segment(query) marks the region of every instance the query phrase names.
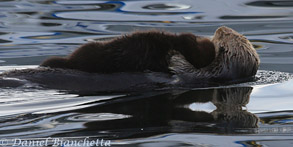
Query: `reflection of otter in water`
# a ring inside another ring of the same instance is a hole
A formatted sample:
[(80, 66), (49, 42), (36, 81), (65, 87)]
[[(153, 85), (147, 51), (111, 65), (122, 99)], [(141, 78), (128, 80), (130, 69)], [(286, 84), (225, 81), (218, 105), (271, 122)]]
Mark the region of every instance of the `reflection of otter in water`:
[[(206, 132), (213, 133), (232, 133), (240, 129), (248, 129), (247, 133), (251, 133), (250, 128), (256, 128), (259, 120), (257, 116), (241, 108), (249, 102), (250, 95), (252, 91), (252, 87), (235, 87), (233, 88), (206, 89), (190, 91), (178, 91), (169, 93), (157, 94), (156, 93), (135, 95), (134, 97), (128, 96), (113, 100), (103, 102), (103, 104), (98, 103), (96, 106), (94, 106), (76, 111), (81, 115), (85, 115), (82, 113), (97, 114), (95, 115), (104, 114), (123, 115), (128, 117), (121, 119), (100, 121), (86, 122), (85, 126), (88, 127), (83, 131), (100, 132), (112, 132), (111, 135), (121, 131), (118, 136), (129, 135), (129, 131), (132, 136), (145, 136), (165, 133), (182, 132), (202, 133)], [(207, 106), (214, 105), (215, 107), (209, 110), (203, 109), (192, 109), (193, 105), (198, 106), (205, 104)], [(141, 132), (141, 128), (145, 129)]]
[(195, 36), (191, 34), (184, 34), (178, 35), (161, 32), (152, 31), (144, 32), (138, 32), (133, 34), (120, 37), (107, 42), (96, 42), (85, 44), (79, 48), (70, 55), (64, 58), (58, 57), (49, 58), (40, 65), (53, 68), (64, 68), (75, 69), (88, 72), (104, 73), (125, 72), (139, 72), (146, 71), (161, 72), (181, 74), (189, 74), (194, 78), (202, 78), (226, 80), (233, 80), (251, 77), (255, 75), (259, 65), (259, 59), (255, 50), (251, 44), (246, 38), (230, 28), (225, 27), (221, 27), (216, 31), (212, 41), (206, 38)]

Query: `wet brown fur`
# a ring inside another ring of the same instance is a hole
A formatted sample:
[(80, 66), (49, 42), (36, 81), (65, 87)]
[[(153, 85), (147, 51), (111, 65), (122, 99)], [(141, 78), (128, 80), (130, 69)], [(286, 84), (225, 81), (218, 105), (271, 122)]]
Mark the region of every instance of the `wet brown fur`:
[(62, 68), (75, 69), (88, 72), (101, 73), (128, 72), (154, 71), (157, 72), (170, 72), (170, 61), (173, 51), (181, 53), (187, 61), (197, 69), (199, 69), (208, 65), (215, 59), (216, 53), (213, 43), (209, 39), (196, 36), (192, 34), (182, 34), (178, 35), (166, 32), (154, 31), (146, 31), (144, 32), (138, 32), (118, 37), (109, 41), (99, 42), (93, 42), (83, 45), (77, 49), (71, 54), (66, 57), (52, 57), (44, 61), (41, 65), (42, 66), (54, 68)]

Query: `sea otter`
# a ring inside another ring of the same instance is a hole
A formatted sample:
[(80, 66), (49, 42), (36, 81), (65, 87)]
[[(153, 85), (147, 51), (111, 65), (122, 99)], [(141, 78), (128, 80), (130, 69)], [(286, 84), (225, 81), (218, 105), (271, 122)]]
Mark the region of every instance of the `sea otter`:
[(153, 31), (137, 32), (129, 35), (125, 35), (105, 42), (93, 42), (85, 44), (66, 57), (53, 57), (46, 60), (37, 68), (11, 71), (0, 74), (0, 81), (14, 85), (22, 85), (24, 81), (16, 82), (12, 78), (23, 79), (34, 83), (38, 83), (46, 87), (59, 89), (74, 90), (111, 91), (120, 91), (153, 89), (165, 87), (204, 87), (222, 84), (239, 82), (251, 80), (255, 75), (258, 69), (260, 62), (258, 54), (247, 38), (230, 28), (226, 27), (220, 27), (216, 31), (212, 39), (202, 37), (187, 33), (178, 35), (166, 32)]
[(216, 58), (208, 65), (202, 68), (198, 69), (194, 68), (190, 68), (191, 64), (186, 61), (183, 66), (187, 66), (193, 71), (185, 72), (186, 67), (182, 68), (182, 64), (178, 64), (176, 56), (173, 56), (174, 60), (171, 62), (175, 65), (171, 66), (176, 70), (173, 71), (181, 71), (179, 73), (187, 75), (187, 79), (206, 79), (219, 82), (227, 82), (246, 81), (254, 77), (258, 69), (260, 62), (259, 56), (253, 46), (247, 38), (230, 28), (224, 26), (217, 29), (212, 39), (211, 40), (215, 46), (216, 54)]
[(102, 73), (129, 72), (141, 72), (145, 71), (162, 72), (170, 73), (170, 60), (173, 55), (179, 53), (183, 55), (186, 60), (198, 69), (206, 66), (212, 62), (215, 58), (215, 51), (214, 44), (209, 39), (193, 35), (194, 34), (183, 34), (177, 35), (166, 32), (152, 31), (147, 31), (145, 32), (136, 32), (132, 34), (122, 36), (109, 41), (88, 43), (82, 46), (66, 57), (52, 57), (42, 63), (41, 66), (56, 68), (60, 68), (75, 69), (87, 72)]
[(244, 36), (227, 27), (221, 27), (217, 29), (212, 40), (202, 37), (187, 33), (178, 35), (165, 32), (154, 31), (138, 32), (129, 35), (125, 35), (106, 42), (93, 42), (83, 45), (67, 57), (56, 57), (50, 58), (43, 62), (41, 66), (53, 68), (62, 68), (75, 69), (87, 72), (102, 73), (129, 72), (139, 72), (148, 71), (180, 74), (184, 74), (196, 79), (208, 79), (229, 80), (252, 77), (256, 74), (259, 64), (259, 57), (252, 45)]

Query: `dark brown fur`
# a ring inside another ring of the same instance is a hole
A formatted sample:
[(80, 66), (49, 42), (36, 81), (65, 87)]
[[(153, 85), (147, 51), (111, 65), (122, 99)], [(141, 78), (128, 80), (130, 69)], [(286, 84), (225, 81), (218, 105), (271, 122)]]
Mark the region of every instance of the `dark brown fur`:
[(206, 66), (214, 60), (215, 56), (215, 51), (213, 43), (208, 39), (196, 36), (192, 34), (185, 34), (177, 35), (165, 32), (151, 31), (146, 32), (138, 32), (128, 35), (118, 37), (110, 41), (102, 42), (94, 42), (88, 43), (80, 47), (67, 57), (53, 57), (46, 60), (40, 65), (53, 68), (64, 68), (75, 69), (88, 72), (102, 73), (125, 72), (137, 72), (149, 70), (149, 71), (162, 72), (170, 72), (169, 65), (170, 51), (174, 50), (180, 52), (186, 59), (189, 62), (196, 68), (201, 68)]

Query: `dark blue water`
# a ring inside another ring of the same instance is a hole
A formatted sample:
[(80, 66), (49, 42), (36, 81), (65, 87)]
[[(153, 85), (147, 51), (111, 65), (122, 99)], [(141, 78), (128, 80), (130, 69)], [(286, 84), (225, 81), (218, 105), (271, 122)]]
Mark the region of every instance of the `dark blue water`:
[[(41, 146), (40, 141), (47, 141), (48, 145), (67, 146), (74, 146), (71, 141), (82, 141), (86, 143), (80, 146), (89, 146), (89, 141), (102, 142), (110, 141), (112, 146), (166, 147), (177, 146), (293, 146), (293, 80), (280, 80), (276, 77), (274, 82), (264, 82), (211, 88), (188, 90), (154, 91), (132, 94), (127, 93), (102, 95), (88, 94), (69, 94), (68, 92), (51, 89), (39, 89), (35, 87), (7, 88), (0, 89), (0, 145), (7, 146)], [(243, 34), (252, 42), (261, 58), (260, 71), (275, 71), (293, 73), (293, 2), (289, 0), (281, 1), (258, 1), (242, 0), (234, 1), (196, 0), (137, 1), (131, 0), (124, 1), (38, 0), (1, 0), (0, 5), (0, 71), (35, 67), (49, 56), (56, 55), (65, 56), (82, 44), (90, 41), (101, 40), (138, 30), (158, 29), (173, 32), (190, 32), (198, 35), (210, 37), (218, 27), (225, 25), (230, 27)], [(261, 80), (272, 79), (269, 74)], [(58, 138), (60, 144), (54, 144)]]

